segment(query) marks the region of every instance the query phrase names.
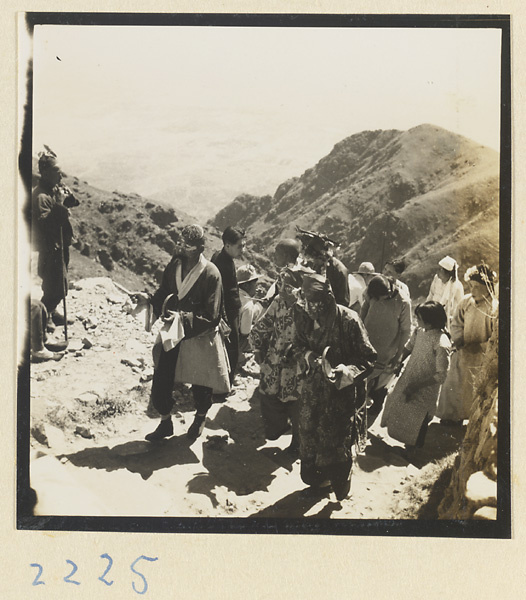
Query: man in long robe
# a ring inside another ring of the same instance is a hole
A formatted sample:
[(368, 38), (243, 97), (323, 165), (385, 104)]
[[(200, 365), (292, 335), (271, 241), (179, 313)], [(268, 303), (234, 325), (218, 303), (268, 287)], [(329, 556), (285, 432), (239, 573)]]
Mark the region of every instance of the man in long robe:
[(161, 421), (156, 430), (146, 436), (147, 441), (155, 441), (173, 435), (173, 426), (170, 414), (174, 404), (172, 394), (178, 363), (183, 357), (179, 355), (186, 350), (185, 341), (203, 339), (209, 351), (196, 359), (192, 365), (187, 365), (185, 372), (178, 377), (179, 382), (191, 383), (196, 411), (195, 419), (186, 435), (194, 441), (202, 432), (207, 412), (212, 404), (212, 393), (216, 388), (223, 392), (229, 388), (228, 375), (228, 363), (219, 329), (222, 310), (222, 283), (218, 268), (203, 257), (204, 241), (204, 231), (199, 225), (189, 225), (182, 230), (182, 242), (176, 249), (172, 259), (165, 269), (160, 287), (151, 298), (144, 294), (138, 294), (139, 304), (150, 303), (155, 318), (162, 317), (168, 327), (160, 335), (160, 341), (155, 348), (157, 357), (152, 384), (151, 397), (153, 406), (161, 414)]
[[(368, 338), (367, 333), (358, 315), (350, 309), (336, 303), (330, 286), (325, 278), (316, 274), (308, 274), (304, 276), (302, 288), (303, 298), (295, 306), (294, 318), (296, 332), (295, 353), (300, 366), (303, 382), (298, 416), (301, 466), (301, 477), (304, 482), (316, 488), (324, 488), (330, 484), (338, 500), (344, 500), (349, 493), (352, 462), (351, 448), (353, 443), (364, 442), (365, 432), (365, 378), (373, 369), (376, 353)], [(324, 366), (324, 361), (332, 368), (329, 374)]]
[(38, 274), (42, 280), (42, 289), (43, 295), (41, 300), (49, 316), (49, 326), (52, 327), (52, 319), (58, 324), (64, 324), (63, 317), (55, 311), (67, 292), (67, 270), (69, 262), (69, 248), (73, 236), (73, 232), (69, 219), (69, 210), (64, 204), (64, 199), (60, 184), (63, 177), (55, 155), (47, 152), (40, 155), (38, 164), (40, 175), (40, 181), (32, 192), (32, 243), (34, 248), (38, 253)]
[(234, 259), (242, 258), (246, 244), (244, 231), (230, 226), (224, 230), (222, 237), (223, 249), (212, 256), (211, 261), (218, 269), (222, 279), (224, 303), (226, 318), (230, 331), (226, 344), (230, 365), (230, 382), (233, 383), (239, 354), (239, 318), (241, 303)]

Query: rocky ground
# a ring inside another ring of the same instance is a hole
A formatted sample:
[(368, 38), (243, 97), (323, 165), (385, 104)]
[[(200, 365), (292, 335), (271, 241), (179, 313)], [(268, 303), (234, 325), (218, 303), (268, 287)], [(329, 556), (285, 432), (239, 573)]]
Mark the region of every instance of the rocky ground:
[[(258, 379), (257, 366), (251, 361), (238, 377), (233, 394), (223, 403), (212, 405), (202, 437), (190, 444), (184, 435), (193, 419), (191, 394), (183, 385), (176, 393), (177, 401), (174, 411), (174, 437), (159, 443), (148, 443), (143, 437), (157, 425), (156, 413), (148, 404), (153, 369), (151, 351), (156, 332), (147, 333), (139, 321), (127, 312), (130, 306), (126, 295), (107, 277), (90, 277), (71, 283), (67, 313), (75, 318), (68, 328), (69, 346), (61, 361), (31, 364), (31, 482), (38, 495), (37, 514), (74, 515), (279, 517), (370, 518), (415, 518), (404, 489), (419, 478), (425, 467), (458, 449), (463, 431), (431, 424), (426, 446), (416, 464), (410, 464), (400, 455), (400, 447), (375, 424), (364, 454), (355, 459), (350, 499), (338, 503), (333, 496), (321, 499), (307, 495), (299, 474), (299, 461), (287, 452), (290, 435), (272, 443), (264, 440), (256, 390)], [(57, 328), (54, 338), (63, 335), (62, 328)]]

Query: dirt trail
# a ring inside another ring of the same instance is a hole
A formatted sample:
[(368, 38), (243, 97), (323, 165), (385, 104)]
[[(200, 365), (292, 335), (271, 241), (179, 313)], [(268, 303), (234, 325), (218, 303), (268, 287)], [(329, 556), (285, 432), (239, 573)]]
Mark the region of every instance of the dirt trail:
[[(396, 444), (374, 424), (365, 454), (357, 457), (354, 464), (350, 498), (340, 503), (333, 495), (323, 498), (308, 496), (299, 475), (299, 462), (286, 451), (291, 436), (284, 436), (276, 442), (265, 442), (257, 397), (257, 367), (250, 362), (227, 402), (211, 406), (202, 436), (190, 445), (185, 434), (193, 418), (191, 395), (183, 385), (178, 392), (174, 416), (174, 437), (155, 444), (146, 442), (143, 436), (155, 428), (158, 420), (148, 404), (152, 368), (151, 351), (156, 332), (146, 333), (136, 319), (125, 312), (126, 298), (107, 277), (78, 280), (68, 298), (69, 314), (77, 316), (69, 329), (71, 341), (69, 350), (60, 362), (32, 364), (31, 387), (32, 456), (31, 481), (39, 496), (38, 513), (52, 515), (190, 516), (368, 518), (392, 518), (395, 501), (403, 486), (419, 475), (419, 468), (401, 457)], [(458, 447), (461, 433), (432, 423), (419, 466), (447, 455)]]

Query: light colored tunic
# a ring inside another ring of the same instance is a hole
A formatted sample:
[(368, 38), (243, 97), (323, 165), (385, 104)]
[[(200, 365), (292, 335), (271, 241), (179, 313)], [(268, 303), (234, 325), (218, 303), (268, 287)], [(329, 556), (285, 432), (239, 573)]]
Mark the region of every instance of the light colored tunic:
[(366, 292), (364, 296), (364, 302), (362, 308), (361, 315), (371, 343), (377, 352), (377, 359), (373, 373), (369, 376), (370, 380), (383, 374), (389, 364), (398, 352), (401, 353), (411, 334), (411, 303), (398, 291), (392, 298), (379, 300), (370, 298)]
[[(407, 444), (415, 445), (421, 428), (426, 417), (432, 417), (435, 411), (441, 385), (446, 378), (449, 366), (449, 359), (452, 347), (449, 337), (440, 330), (434, 329), (430, 330), (416, 329), (406, 347), (411, 353), (405, 368), (391, 393), (387, 396), (381, 422), (382, 427), (388, 427), (388, 432), (391, 437)], [(433, 378), (434, 382), (421, 388), (409, 395), (405, 392), (407, 387), (416, 385)]]
[(458, 306), (464, 295), (464, 289), (462, 283), (458, 280), (449, 280), (445, 283), (436, 275), (435, 275), (431, 284), (429, 292), (426, 301), (436, 301), (444, 306), (448, 320), (448, 326), (451, 326), (452, 319)]
[(473, 400), (475, 383), (481, 366), (488, 342), (492, 334), (497, 308), (484, 301), (479, 306), (475, 302), (472, 295), (468, 294), (463, 297), (459, 304), (451, 323), (451, 333), (453, 341), (459, 350), (454, 353), (450, 371), (442, 389), (436, 415), (442, 419), (448, 419), (457, 421), (469, 418)]

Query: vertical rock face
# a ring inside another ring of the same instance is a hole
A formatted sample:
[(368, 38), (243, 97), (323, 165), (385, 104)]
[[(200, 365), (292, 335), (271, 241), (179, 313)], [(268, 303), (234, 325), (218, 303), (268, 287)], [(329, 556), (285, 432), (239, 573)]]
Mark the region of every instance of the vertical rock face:
[(494, 335), (491, 340), (477, 384), (477, 390), (466, 434), (461, 451), (456, 460), (450, 483), (443, 500), (438, 508), (438, 516), (442, 519), (496, 519), (497, 489), (496, 485), (497, 473), (498, 374), (498, 327), (496, 323)]

